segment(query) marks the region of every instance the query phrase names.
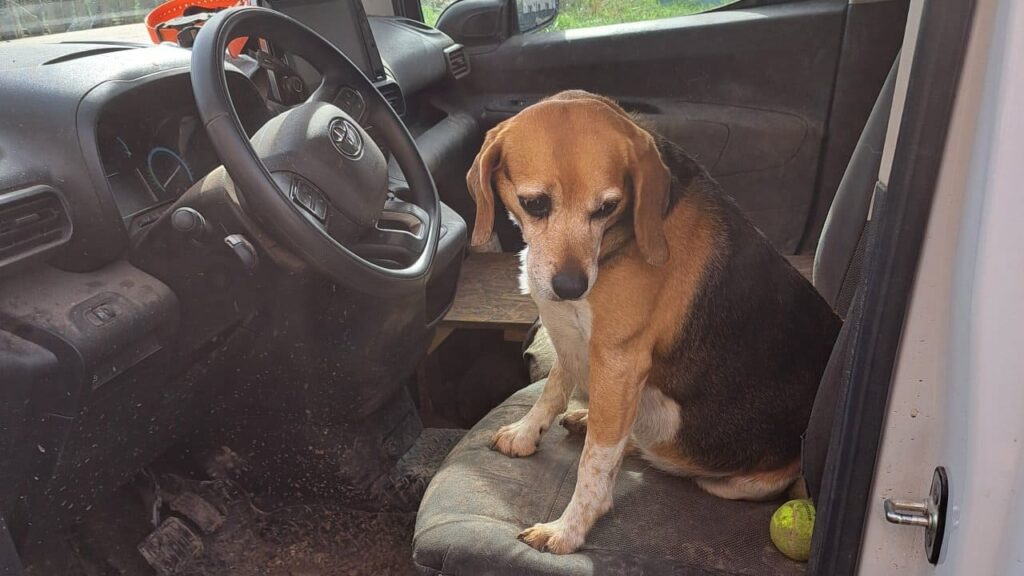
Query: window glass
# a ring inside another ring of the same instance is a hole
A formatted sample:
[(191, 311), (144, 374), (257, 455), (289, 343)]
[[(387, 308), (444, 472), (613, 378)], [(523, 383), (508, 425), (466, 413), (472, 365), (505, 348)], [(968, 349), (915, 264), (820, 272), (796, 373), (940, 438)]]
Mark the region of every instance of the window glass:
[[(658, 19), (695, 14), (715, 9), (734, 3), (740, 0), (559, 0), (557, 8), (557, 14), (547, 30), (565, 30)], [(519, 4), (521, 29), (528, 30), (535, 24), (523, 16), (532, 12), (549, 13), (553, 0), (516, 0)]]
[[(697, 14), (735, 3), (740, 0), (517, 0), (520, 29), (526, 31), (543, 28), (549, 30), (565, 30)], [(433, 27), (443, 10), (458, 0), (422, 0), (422, 8), (425, 22)], [(555, 15), (554, 22), (550, 20)]]
[[(141, 23), (146, 14), (165, 0), (0, 0), (0, 40), (10, 40), (130, 24)], [(106, 39), (121, 39), (111, 34)], [(142, 29), (142, 37), (147, 34)]]
[(458, 0), (421, 0), (421, 7), (423, 14), (423, 18), (425, 23), (431, 26), (435, 26), (440, 15), (444, 10), (446, 8)]

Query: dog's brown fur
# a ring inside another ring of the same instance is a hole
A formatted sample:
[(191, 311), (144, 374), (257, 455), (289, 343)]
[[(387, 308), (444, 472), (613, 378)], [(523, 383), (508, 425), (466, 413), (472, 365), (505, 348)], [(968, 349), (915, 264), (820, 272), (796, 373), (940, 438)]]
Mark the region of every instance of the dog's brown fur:
[[(706, 491), (726, 498), (761, 499), (781, 494), (799, 475), (799, 437), (807, 421), (817, 385), (840, 322), (814, 290), (745, 219), (702, 168), (673, 145), (644, 129), (610, 99), (572, 90), (543, 101), (491, 130), (466, 180), (478, 206), (473, 242), (480, 245), (491, 237), (496, 194), (522, 229), (529, 251), (523, 267), (558, 356), (541, 397), (525, 418), (498, 431), (492, 446), (511, 456), (528, 456), (576, 386), (589, 390), (589, 411), (568, 416), (567, 426), (587, 434), (575, 493), (561, 519), (525, 530), (519, 537), (536, 548), (564, 554), (576, 550), (595, 521), (611, 505), (611, 487), (630, 437), (643, 456), (660, 468), (693, 478)], [(553, 279), (567, 271), (586, 280), (586, 291), (575, 301), (560, 301)], [(520, 199), (546, 196), (551, 210), (540, 218), (525, 210)]]

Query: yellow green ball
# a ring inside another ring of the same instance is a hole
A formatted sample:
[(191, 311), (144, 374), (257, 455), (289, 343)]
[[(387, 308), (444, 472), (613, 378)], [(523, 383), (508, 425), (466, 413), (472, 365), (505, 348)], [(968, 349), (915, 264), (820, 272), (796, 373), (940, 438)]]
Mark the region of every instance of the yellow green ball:
[(770, 528), (770, 537), (775, 546), (786, 556), (797, 561), (806, 562), (810, 555), (811, 541), (815, 519), (815, 508), (810, 499), (799, 499), (786, 502), (776, 510), (771, 519)]

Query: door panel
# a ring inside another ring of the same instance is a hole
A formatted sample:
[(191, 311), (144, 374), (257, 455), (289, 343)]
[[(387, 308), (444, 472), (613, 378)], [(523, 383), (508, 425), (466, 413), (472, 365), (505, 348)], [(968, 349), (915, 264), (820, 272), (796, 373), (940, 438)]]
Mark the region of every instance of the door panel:
[(546, 96), (564, 89), (584, 89), (613, 97), (657, 131), (682, 146), (703, 163), (777, 247), (789, 253), (796, 250), (813, 202), (818, 161), (831, 100), (847, 4), (845, 0), (809, 0), (651, 21), (583, 29), (513, 36), (496, 47), (471, 51), (473, 72), (459, 89), (487, 128)]
[(892, 65), (901, 47), (910, 0), (852, 0), (847, 10), (840, 59), (838, 63), (826, 133), (819, 162), (820, 167), (813, 206), (801, 244), (801, 249), (815, 250), (826, 217), (860, 135)]

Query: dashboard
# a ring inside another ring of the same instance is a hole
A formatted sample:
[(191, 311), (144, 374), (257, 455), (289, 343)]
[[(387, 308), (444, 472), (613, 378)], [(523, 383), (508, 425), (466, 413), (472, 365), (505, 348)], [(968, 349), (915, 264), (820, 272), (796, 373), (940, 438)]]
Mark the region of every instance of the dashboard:
[[(115, 97), (103, 106), (97, 123), (96, 138), (103, 174), (118, 212), (129, 234), (133, 235), (157, 220), (165, 208), (219, 165), (219, 160), (204, 130), (193, 99), (190, 81), (187, 76), (172, 76), (149, 82)], [(270, 113), (261, 94), (242, 75), (232, 74), (229, 78), (229, 88), (246, 131), (251, 135), (269, 118)]]
[[(14, 255), (0, 254), (0, 280), (8, 267), (43, 260), (70, 272), (90, 271), (124, 256), (136, 234), (155, 221), (184, 192), (220, 164), (204, 132), (194, 102), (189, 73), (192, 53), (183, 48), (110, 42), (100, 43), (0, 45), (0, 97), (6, 106), (0, 118), (0, 201), (42, 187), (52, 208), (63, 209), (66, 226), (55, 232), (53, 241)], [(446, 51), (454, 42), (439, 31), (406, 19), (370, 17), (368, 33), (375, 39), (386, 72), (384, 80), (374, 83), (415, 134), (439, 123), (444, 117), (421, 101), (418, 95), (451, 77)], [(229, 66), (228, 87), (244, 128), (251, 134), (284, 107), (275, 99), (264, 70), (252, 59)], [(368, 96), (347, 88), (335, 102), (357, 120), (363, 119)], [(319, 81), (302, 74), (308, 88)], [(373, 126), (363, 126), (376, 141)]]
[(104, 119), (99, 127), (98, 144), (106, 178), (115, 202), (121, 215), (127, 220), (151, 207), (171, 202), (216, 166), (216, 156), (195, 112), (189, 105), (175, 106), (128, 112), (115, 110)]
[[(115, 97), (104, 105), (97, 123), (96, 142), (103, 173), (115, 205), (130, 237), (156, 221), (167, 207), (220, 164), (194, 103), (190, 81), (187, 76), (178, 75), (149, 82)], [(238, 114), (247, 133), (252, 136), (272, 114), (268, 96), (242, 75), (232, 74), (228, 83)], [(346, 86), (341, 88), (336, 99), (337, 105), (358, 121), (363, 120), (366, 110), (365, 97), (356, 89)], [(368, 133), (377, 140), (373, 126), (364, 126)], [(314, 77), (309, 84), (320, 81)]]

